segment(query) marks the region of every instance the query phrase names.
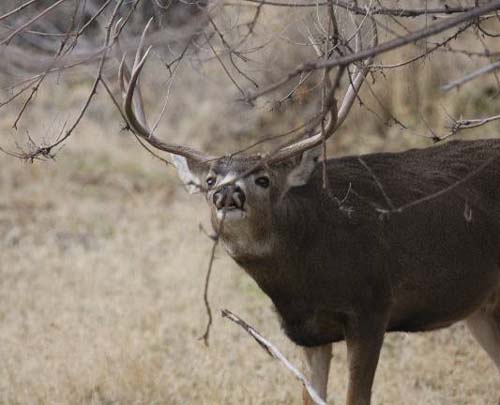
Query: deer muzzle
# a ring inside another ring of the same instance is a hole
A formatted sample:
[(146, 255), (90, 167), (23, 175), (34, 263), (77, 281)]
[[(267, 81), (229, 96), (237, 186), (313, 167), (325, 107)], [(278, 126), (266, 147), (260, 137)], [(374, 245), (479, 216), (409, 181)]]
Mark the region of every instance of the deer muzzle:
[(225, 185), (215, 192), (213, 196), (213, 202), (218, 210), (227, 209), (225, 210), (238, 209), (243, 210), (246, 198), (244, 193), (242, 189), (238, 186), (232, 185)]

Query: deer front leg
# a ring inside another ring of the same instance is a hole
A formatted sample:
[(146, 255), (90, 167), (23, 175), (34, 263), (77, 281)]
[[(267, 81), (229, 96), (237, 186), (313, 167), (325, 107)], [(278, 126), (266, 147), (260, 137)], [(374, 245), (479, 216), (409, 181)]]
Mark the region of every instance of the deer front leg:
[(349, 378), (347, 396), (347, 405), (370, 405), (371, 391), (374, 377), (379, 358), (381, 348), (385, 331), (385, 322), (375, 322), (373, 320), (361, 320), (357, 321), (353, 324), (348, 325), (345, 336), (347, 347), (347, 352), (349, 372)]
[[(330, 365), (332, 354), (332, 343), (314, 347), (305, 347), (304, 350), (307, 370), (306, 377), (322, 399), (326, 401), (328, 380)], [(303, 394), (304, 405), (314, 405), (314, 401), (310, 397), (305, 388), (304, 387)]]

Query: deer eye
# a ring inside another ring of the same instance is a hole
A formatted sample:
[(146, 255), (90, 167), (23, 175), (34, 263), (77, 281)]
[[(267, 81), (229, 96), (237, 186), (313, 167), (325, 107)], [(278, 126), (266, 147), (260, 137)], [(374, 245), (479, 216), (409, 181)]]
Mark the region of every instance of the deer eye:
[(264, 188), (268, 188), (270, 184), (270, 181), (268, 177), (266, 176), (262, 176), (255, 179), (255, 184), (259, 186)]
[(212, 187), (216, 182), (216, 178), (213, 176), (209, 176), (206, 180), (207, 185), (210, 187)]

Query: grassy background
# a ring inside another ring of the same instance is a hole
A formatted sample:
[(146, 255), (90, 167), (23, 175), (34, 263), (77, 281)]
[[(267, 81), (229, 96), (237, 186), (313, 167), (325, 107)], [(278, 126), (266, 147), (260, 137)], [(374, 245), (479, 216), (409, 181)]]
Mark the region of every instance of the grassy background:
[[(209, 349), (198, 339), (206, 323), (202, 295), (211, 242), (198, 228), (200, 222), (209, 230), (205, 206), (200, 196), (187, 196), (172, 170), (143, 151), (132, 138), (120, 131), (121, 121), (101, 91), (84, 122), (54, 161), (33, 165), (0, 155), (0, 404), (235, 404), (280, 404), (301, 403), (301, 386), (237, 327), (216, 314)], [(447, 115), (477, 117), (498, 113), (494, 77), (485, 78), (463, 88), (461, 93), (441, 94), (439, 85), (486, 62), (445, 53), (433, 60), (423, 59), (416, 65), (378, 76), (374, 86), (378, 101), (365, 89), (363, 98), (370, 110), (356, 106), (348, 122), (329, 145), (334, 154), (403, 149), (415, 145), (429, 145), (427, 123), (443, 133)], [(500, 398), (500, 383), (496, 369), (460, 323), (446, 330), (424, 334), (390, 334), (386, 338), (374, 386), (374, 404), (497, 404)], [(208, 81), (204, 74), (186, 69), (179, 73), (159, 136), (221, 153), (233, 150), (270, 132), (276, 133), (305, 118), (299, 113), (311, 107), (299, 100), (282, 111), (260, 108), (253, 112), (234, 103), (235, 92), (215, 62), (207, 70), (216, 78)], [(227, 308), (237, 313), (279, 346), (294, 363), (301, 365), (300, 351), (283, 336), (268, 299), (222, 251), (218, 252), (209, 293), (213, 309)], [(68, 118), (75, 115), (88, 89), (78, 78), (51, 84), (51, 91), (40, 96), (17, 132), (11, 129), (16, 109), (0, 112), (1, 145), (12, 148), (25, 140), (26, 130), (37, 140), (50, 140)], [(344, 343), (335, 346), (330, 383), (330, 403), (343, 404), (347, 377)], [(145, 87), (150, 108), (158, 110), (158, 99), (165, 90), (165, 84)], [(497, 136), (499, 127), (494, 124), (465, 134), (469, 137)], [(384, 63), (411, 57), (415, 49), (382, 57)], [(386, 123), (392, 113), (410, 126), (408, 130)], [(156, 74), (150, 67), (147, 78)], [(466, 40), (457, 47), (468, 47)]]

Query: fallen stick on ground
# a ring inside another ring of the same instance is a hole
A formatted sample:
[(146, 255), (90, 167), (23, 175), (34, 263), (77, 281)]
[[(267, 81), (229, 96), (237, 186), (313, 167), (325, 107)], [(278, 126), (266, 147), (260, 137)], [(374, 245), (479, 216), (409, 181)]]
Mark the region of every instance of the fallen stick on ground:
[(311, 384), (299, 370), (289, 361), (285, 357), (278, 349), (251, 326), (244, 321), (239, 317), (227, 309), (221, 310), (222, 317), (227, 318), (240, 326), (257, 341), (258, 344), (272, 357), (280, 361), (303, 385), (313, 400), (318, 405), (327, 405), (325, 401), (321, 399), (319, 395)]

